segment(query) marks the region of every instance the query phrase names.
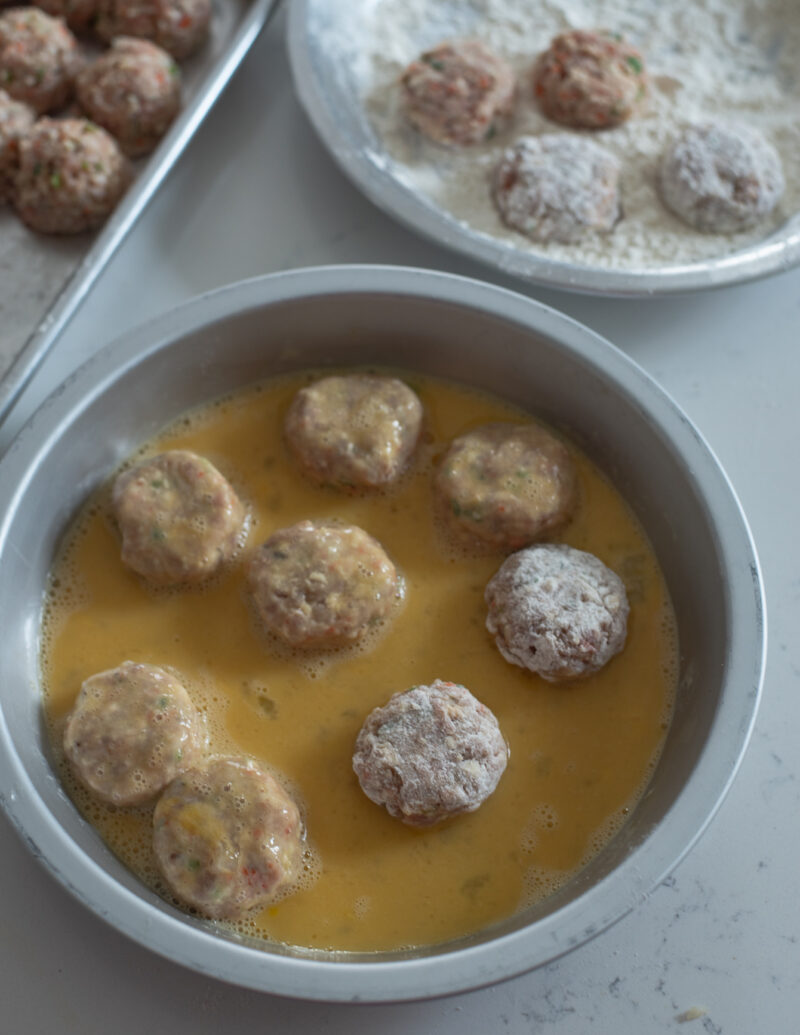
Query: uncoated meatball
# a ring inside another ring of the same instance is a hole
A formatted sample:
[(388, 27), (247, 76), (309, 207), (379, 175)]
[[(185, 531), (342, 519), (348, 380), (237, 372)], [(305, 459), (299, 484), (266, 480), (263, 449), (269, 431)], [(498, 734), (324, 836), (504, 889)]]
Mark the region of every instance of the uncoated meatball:
[(95, 16), (99, 0), (35, 0), (35, 6), (40, 8), (53, 17), (63, 18), (73, 31), (81, 33), (86, 32)]
[(27, 104), (13, 100), (5, 91), (0, 89), (0, 202), (7, 200), (13, 192), (13, 186), (17, 173), (19, 157), (19, 140), (32, 128), (35, 118), (35, 113)]
[(247, 512), (229, 483), (210, 461), (189, 451), (173, 450), (152, 457), (119, 475), (113, 489), (113, 507), (122, 537), (122, 561), (150, 582), (157, 585), (175, 585), (201, 582), (213, 575), (232, 558), (243, 542), (247, 531)]
[(379, 542), (358, 526), (307, 520), (276, 532), (261, 546), (251, 561), (248, 575), (249, 591), (257, 613), (266, 628), (294, 647), (338, 646), (353, 642), (389, 615), (402, 592), (402, 585), (395, 567)]
[(184, 773), (168, 786), (155, 808), (153, 823), (153, 842), (157, 861), (164, 877), (176, 896), (208, 917), (235, 919), (267, 904), (297, 878), (302, 864), (303, 827), (297, 805), (274, 777), (251, 761), (235, 758), (217, 758)]
[(624, 647), (629, 609), (625, 588), (620, 578), (593, 555), (564, 545), (541, 544), (519, 551), (508, 558), (487, 585), (485, 596), (488, 607), (486, 624), (504, 658), (513, 664), (526, 668), (552, 682), (574, 679), (595, 673)]
[(546, 116), (555, 121), (575, 128), (596, 129), (613, 127), (628, 119), (641, 105), (647, 93), (647, 82), (642, 55), (618, 34), (605, 31), (572, 30), (555, 37), (547, 50), (538, 58), (533, 71), (534, 91)]
[(395, 479), (406, 465), (418, 441), (422, 422), (422, 406), (417, 396), (407, 385), (395, 378), (364, 375), (350, 375), (324, 378), (299, 391), (293, 399), (285, 420), (285, 437), (293, 455), (303, 470), (321, 483), (350, 488), (370, 488), (383, 486)]
[(113, 39), (111, 48), (79, 73), (76, 82), (77, 100), (86, 113), (115, 137), (126, 155), (135, 157), (150, 153), (164, 134), (180, 110), (181, 92), (180, 69), (167, 51), (148, 41), (127, 37)]
[(577, 241), (589, 231), (609, 231), (620, 218), (619, 189), (619, 163), (615, 157), (592, 141), (563, 134), (523, 137), (504, 153), (493, 174), (492, 185), (493, 199), (501, 217), (506, 224), (535, 240), (545, 242), (552, 240), (567, 243)]
[(28, 226), (41, 233), (74, 234), (97, 228), (109, 216), (129, 185), (131, 177), (130, 167), (115, 141), (103, 130), (87, 120), (41, 118), (19, 142), (19, 166), (13, 199), (19, 215)]
[(81, 64), (81, 59), (76, 40), (60, 19), (55, 19), (34, 7), (19, 7), (0, 12), (0, 87), (13, 97), (28, 104), (41, 114), (63, 106), (71, 96), (74, 78)]
[(197, 761), (204, 740), (198, 714), (185, 688), (174, 675), (156, 666), (127, 661), (118, 667), (92, 676), (84, 682), (65, 729), (64, 750), (78, 778), (99, 799), (118, 806), (132, 806), (151, 800), (180, 772)]
[(662, 158), (659, 173), (659, 183), (662, 199), (673, 212), (696, 229), (707, 232), (734, 233), (751, 227), (773, 210), (782, 196), (785, 184), (780, 159), (777, 152), (756, 129), (742, 125), (706, 124), (688, 127), (667, 149)]
[(508, 749), (494, 715), (462, 685), (436, 679), (430, 686), (414, 686), (405, 692), (394, 694), (386, 705), (371, 711), (357, 737), (352, 764), (364, 792), (374, 803), (384, 806), (391, 815), (412, 826), (425, 827), (460, 814), (474, 811), (493, 793), (507, 764)]
[(477, 39), (446, 41), (408, 65), (400, 81), (407, 118), (419, 131), (437, 143), (457, 147), (463, 147), (478, 143), (492, 136), (511, 114), (515, 96), (515, 82), (513, 73), (508, 64)]
[(99, 37), (107, 42), (118, 36), (129, 36), (147, 39), (159, 45), (178, 60), (183, 60), (195, 52), (207, 39), (212, 12), (210, 0), (98, 0), (98, 10), (95, 29)]
[(494, 423), (482, 426), (454, 440), (442, 460), (436, 473), (434, 487), (439, 504), (450, 527), (458, 533), (465, 534), (501, 550), (514, 550), (563, 525), (571, 516), (577, 498), (577, 481), (573, 462), (565, 446), (556, 438), (537, 425)]

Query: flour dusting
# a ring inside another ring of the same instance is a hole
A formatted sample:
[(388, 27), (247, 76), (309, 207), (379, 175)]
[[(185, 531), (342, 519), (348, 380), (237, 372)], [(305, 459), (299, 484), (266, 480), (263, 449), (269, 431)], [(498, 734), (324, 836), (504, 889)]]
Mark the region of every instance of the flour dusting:
[[(763, 240), (800, 209), (800, 7), (795, 0), (626, 0), (452, 0), (374, 0), (364, 8), (358, 77), (366, 111), (384, 148), (391, 173), (416, 193), (424, 195), (467, 227), (529, 253), (572, 264), (622, 270), (684, 265), (725, 255)], [(590, 232), (577, 243), (535, 242), (504, 225), (494, 209), (489, 188), (491, 172), (503, 151), (522, 135), (565, 132), (589, 136), (616, 156), (621, 166), (620, 189), (624, 216), (610, 234)], [(667, 144), (689, 123), (737, 121), (760, 129), (781, 155), (786, 182), (784, 199), (772, 215), (750, 231), (733, 234), (703, 234), (685, 225), (665, 208), (657, 192), (657, 163)], [(398, 76), (411, 60), (443, 39), (475, 35), (509, 61), (518, 76), (519, 95), (513, 124), (486, 144), (452, 152), (427, 141), (409, 126), (399, 105)], [(530, 71), (535, 59), (558, 33), (574, 28), (609, 29), (621, 33), (642, 51), (651, 80), (650, 99), (643, 113), (617, 128), (597, 132), (568, 130), (542, 117), (532, 95)]]

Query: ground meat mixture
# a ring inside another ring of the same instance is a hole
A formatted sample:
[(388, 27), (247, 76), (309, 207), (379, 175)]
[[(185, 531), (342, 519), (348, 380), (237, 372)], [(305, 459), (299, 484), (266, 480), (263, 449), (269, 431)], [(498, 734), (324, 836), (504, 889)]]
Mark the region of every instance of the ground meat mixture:
[(276, 532), (263, 544), (252, 559), (248, 575), (249, 589), (256, 612), (267, 630), (275, 633), (291, 646), (304, 647), (340, 646), (355, 641), (390, 614), (402, 592), (402, 584), (395, 567), (379, 542), (357, 526), (307, 520)]
[(401, 78), (402, 97), (407, 118), (423, 134), (437, 143), (454, 147), (468, 146), (488, 139), (506, 122), (512, 111), (515, 97), (515, 82), (513, 72), (504, 60), (492, 52), (479, 40), (465, 39), (446, 42), (423, 54), (406, 69)]
[(494, 715), (463, 686), (437, 679), (430, 686), (418, 686), (392, 696), (386, 706), (374, 709), (367, 718), (356, 740), (353, 766), (365, 795), (410, 826), (425, 827), (460, 814), (474, 811), (493, 793), (507, 764), (508, 749)]
[(503, 223), (537, 241), (576, 242), (589, 231), (609, 231), (618, 221), (621, 214), (619, 195), (619, 163), (614, 156), (591, 140), (562, 134), (522, 137), (502, 155), (492, 177), (492, 196)]
[(556, 122), (575, 128), (598, 129), (613, 127), (630, 118), (642, 105), (647, 93), (647, 81), (642, 54), (617, 34), (603, 31), (572, 30), (555, 37), (536, 63), (533, 72), (534, 91), (544, 114)]
[(35, 6), (40, 8), (53, 17), (63, 18), (72, 30), (79, 33), (86, 33), (89, 29), (97, 11), (98, 0), (35, 0)]
[(454, 440), (437, 469), (434, 486), (439, 506), (450, 528), (457, 533), (507, 551), (526, 545), (566, 523), (576, 504), (577, 483), (574, 465), (567, 449), (558, 439), (537, 425), (495, 423), (482, 426)]
[(13, 187), (17, 174), (19, 159), (19, 141), (31, 128), (35, 119), (35, 112), (26, 104), (13, 100), (4, 90), (0, 89), (0, 203), (10, 198), (13, 192)]
[(624, 586), (620, 578), (593, 555), (564, 545), (542, 544), (522, 550), (508, 558), (487, 585), (485, 596), (488, 607), (487, 626), (504, 658), (513, 664), (526, 668), (552, 682), (574, 679), (595, 673), (624, 647), (629, 607)]
[(84, 682), (63, 736), (65, 753), (82, 783), (97, 797), (106, 802), (120, 806), (136, 805), (153, 799), (183, 770), (198, 761), (204, 739), (198, 714), (185, 688), (173, 674), (155, 666), (127, 661), (117, 668), (94, 675)]
[(95, 30), (100, 38), (108, 42), (119, 36), (129, 36), (147, 39), (157, 44), (179, 61), (187, 58), (202, 46), (208, 36), (212, 11), (210, 0), (98, 0), (98, 9)]
[(118, 476), (113, 489), (113, 507), (122, 538), (122, 561), (155, 585), (175, 585), (201, 582), (215, 574), (242, 546), (247, 530), (247, 512), (229, 483), (210, 461), (189, 451), (173, 450), (150, 458)]
[(19, 143), (19, 169), (16, 180), (14, 202), (20, 216), (27, 225), (38, 232), (53, 234), (76, 234), (99, 227), (111, 213), (130, 183), (131, 170), (115, 141), (103, 130), (87, 120), (73, 118), (58, 120), (43, 117)]
[(111, 48), (79, 73), (75, 84), (78, 102), (91, 119), (112, 134), (128, 156), (137, 157), (151, 152), (171, 124), (180, 109), (181, 95), (180, 70), (172, 57), (160, 47), (146, 40), (124, 37), (113, 39)]
[(168, 786), (155, 808), (153, 844), (158, 864), (167, 883), (179, 899), (208, 917), (235, 919), (269, 903), (298, 876), (302, 865), (303, 827), (297, 805), (274, 777), (251, 761), (235, 758), (217, 758), (184, 773)]
[(668, 147), (661, 160), (659, 183), (662, 198), (668, 208), (690, 225), (701, 231), (716, 233), (734, 233), (752, 227), (771, 212), (779, 202), (784, 190), (784, 177), (778, 153), (756, 129), (743, 125), (704, 124), (689, 127)]
[(286, 417), (285, 435), (292, 454), (304, 471), (318, 481), (341, 488), (373, 488), (389, 484), (402, 472), (415, 448), (420, 434), (423, 411), (418, 397), (408, 386), (395, 378), (363, 375), (326, 377), (297, 392)]
[(72, 94), (73, 82), (81, 63), (77, 41), (61, 20), (53, 18), (35, 7), (10, 8), (0, 14), (0, 87), (14, 98), (29, 105), (41, 114), (64, 106)]

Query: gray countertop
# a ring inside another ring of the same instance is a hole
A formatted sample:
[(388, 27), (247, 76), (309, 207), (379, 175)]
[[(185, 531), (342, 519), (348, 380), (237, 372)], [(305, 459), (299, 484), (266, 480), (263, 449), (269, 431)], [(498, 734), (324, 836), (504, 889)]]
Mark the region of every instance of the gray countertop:
[(766, 581), (770, 636), (765, 692), (750, 748), (728, 798), (705, 836), (676, 871), (637, 910), (599, 938), (550, 965), (491, 989), (439, 1001), (393, 1006), (332, 1006), (277, 999), (202, 978), (140, 948), (88, 913), (35, 864), (5, 820), (0, 818), (0, 888), (3, 922), (0, 992), (8, 1035), (60, 1032), (76, 1035), (140, 1035), (144, 1031), (191, 1035), (252, 1030), (346, 1033), (554, 1033), (613, 1032), (618, 1035), (700, 1031), (730, 1035), (795, 1032), (800, 1001), (800, 898), (795, 889), (800, 840), (800, 764), (797, 748), (800, 719), (800, 581), (795, 530), (800, 512), (798, 389), (800, 382), (800, 270), (713, 293), (654, 301), (606, 300), (526, 288), (412, 236), (386, 218), (349, 185), (316, 140), (292, 94), (279, 18), (253, 50), (237, 77), (77, 315), (0, 434), (3, 449), (24, 418), (78, 363), (120, 332), (186, 298), (227, 282), (269, 271), (334, 262), (398, 263), (447, 270), (499, 282), (561, 309), (612, 340), (656, 377), (693, 419), (726, 468), (751, 523)]

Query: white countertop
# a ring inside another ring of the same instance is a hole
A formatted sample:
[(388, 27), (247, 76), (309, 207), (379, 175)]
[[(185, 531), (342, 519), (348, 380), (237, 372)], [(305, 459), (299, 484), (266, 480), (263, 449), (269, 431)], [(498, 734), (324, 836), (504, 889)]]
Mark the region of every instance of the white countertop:
[(397, 263), (446, 270), (501, 283), (565, 311), (615, 342), (659, 380), (695, 422), (729, 473), (753, 529), (766, 583), (770, 638), (765, 690), (754, 734), (737, 780), (709, 830), (683, 863), (638, 909), (602, 936), (549, 966), (487, 990), (439, 1001), (393, 1006), (334, 1006), (279, 999), (205, 979), (140, 948), (84, 910), (33, 861), (4, 818), (0, 818), (0, 893), (3, 905), (0, 996), (7, 1035), (140, 1035), (144, 1032), (197, 1035), (259, 1031), (349, 1035), (354, 1031), (456, 1035), (592, 1032), (637, 1035), (667, 1032), (783, 1035), (797, 1031), (800, 1008), (800, 896), (796, 889), (800, 846), (800, 637), (800, 569), (795, 534), (800, 514), (798, 390), (800, 383), (800, 270), (719, 292), (659, 301), (602, 300), (520, 286), (411, 235), (385, 217), (350, 186), (317, 141), (293, 96), (283, 45), (283, 18), (279, 18), (255, 48), (214, 112), (91, 294), (0, 434), (0, 450), (44, 396), (87, 356), (122, 331), (204, 290), (245, 277), (286, 268), (341, 262)]

